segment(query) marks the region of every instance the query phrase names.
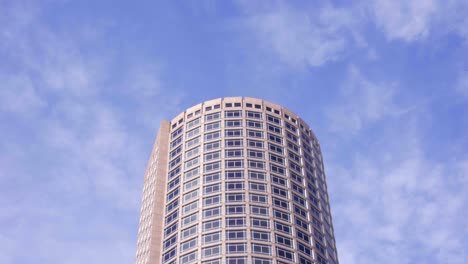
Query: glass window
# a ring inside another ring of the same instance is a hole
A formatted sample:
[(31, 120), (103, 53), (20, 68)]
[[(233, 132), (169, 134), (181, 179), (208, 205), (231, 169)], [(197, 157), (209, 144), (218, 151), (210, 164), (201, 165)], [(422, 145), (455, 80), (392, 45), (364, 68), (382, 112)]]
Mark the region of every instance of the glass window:
[(252, 246), (252, 253), (256, 254), (260, 254), (271, 255), (271, 246), (269, 245), (257, 244), (253, 243)]
[(273, 212), (275, 218), (285, 221), (290, 222), (290, 214), (276, 209), (273, 210), (274, 214)]
[(243, 179), (244, 177), (244, 171), (238, 170), (240, 171), (226, 171), (225, 174), (225, 179), (229, 180), (232, 179)]
[(288, 198), (288, 191), (282, 188), (276, 187), (277, 186), (273, 186), (271, 187), (272, 191), (273, 194), (287, 198)]
[(177, 155), (181, 153), (182, 149), (182, 146), (177, 147), (175, 150), (174, 150), (170, 152), (169, 158), (172, 159), (177, 156)]
[(243, 140), (241, 139), (231, 139), (229, 140), (225, 140), (225, 147), (239, 147), (243, 146)]
[(170, 149), (172, 149), (177, 146), (182, 142), (182, 136), (179, 137), (171, 142), (170, 145)]
[(216, 122), (207, 124), (205, 124), (205, 128), (204, 131), (206, 132), (218, 129), (222, 126), (221, 125), (220, 121)]
[(243, 150), (241, 149), (229, 149), (225, 150), (225, 156), (226, 158), (233, 157), (243, 157)]
[(171, 139), (173, 139), (179, 135), (182, 134), (183, 130), (183, 127), (181, 127), (179, 128), (173, 132), (171, 134)]
[(266, 192), (266, 184), (265, 184), (250, 182), (249, 185), (249, 189), (253, 191), (264, 192)]
[(283, 140), (282, 137), (269, 133), (268, 132), (268, 137), (269, 141), (271, 141), (282, 145), (283, 144)]
[(276, 233), (275, 238), (276, 243), (292, 248), (293, 247), (293, 243), (292, 239), (277, 234)]
[(218, 171), (217, 173), (210, 174), (203, 176), (203, 181), (205, 184), (215, 182), (221, 180), (221, 175)]
[(176, 168), (169, 172), (168, 179), (170, 180), (176, 176), (180, 173), (180, 166)]
[(177, 230), (178, 226), (178, 223), (177, 222), (168, 227), (164, 230), (164, 237), (167, 237), (168, 236)]
[(170, 201), (171, 200), (179, 195), (179, 188), (176, 188), (175, 190), (169, 193), (166, 197), (166, 201)]
[(226, 191), (245, 190), (244, 189), (244, 182), (227, 182), (225, 188), (226, 186)]
[[(245, 243), (227, 243), (226, 246), (226, 253), (229, 254), (246, 253), (247, 251), (247, 244)], [(229, 262), (228, 262), (229, 264), (231, 263)]]
[(242, 227), (246, 226), (246, 218), (244, 217), (229, 217), (227, 218), (226, 219), (226, 227)]
[(242, 120), (226, 120), (225, 123), (225, 127), (242, 127)]
[(178, 208), (179, 203), (179, 199), (177, 199), (167, 205), (166, 208), (166, 213), (167, 213), (176, 208)]
[(188, 159), (195, 156), (199, 154), (200, 148), (201, 147), (198, 147), (194, 148), (190, 150), (185, 152), (185, 158)]
[(262, 138), (264, 137), (263, 132), (264, 131), (251, 130), (247, 130), (247, 136), (251, 138)]
[(195, 225), (186, 229), (182, 230), (181, 235), (181, 239), (184, 239), (190, 236), (197, 234), (198, 230), (198, 225)]
[(250, 196), (250, 202), (257, 203), (268, 203), (268, 199), (266, 195), (254, 194), (251, 193)]
[(207, 197), (203, 199), (203, 205), (205, 206), (209, 206), (221, 203), (221, 195), (214, 195), (216, 196)]
[(168, 184), (168, 190), (172, 190), (174, 188), (179, 185), (180, 181), (180, 177), (178, 177), (172, 181)]
[(275, 173), (282, 174), (280, 175), (285, 175), (285, 169), (282, 167), (272, 164), (270, 164), (270, 170)]
[(194, 238), (194, 239), (189, 240), (185, 242), (181, 243), (180, 247), (180, 251), (181, 253), (189, 250), (197, 246), (198, 238)]
[(196, 179), (194, 180), (193, 180), (184, 184), (184, 191), (186, 191), (198, 186), (199, 182), (199, 181), (200, 180)]
[(183, 215), (184, 215), (193, 211), (197, 209), (198, 209), (198, 201), (196, 201), (192, 203), (187, 205), (183, 206)]
[(216, 245), (218, 246), (214, 246), (205, 248), (202, 249), (202, 257), (206, 258), (214, 256), (217, 256), (221, 254), (221, 245)]
[(184, 167), (185, 169), (189, 169), (199, 164), (199, 158), (197, 158), (199, 157), (195, 158), (191, 160), (185, 162)]
[(256, 257), (252, 257), (252, 264), (272, 264), (272, 260), (268, 259), (265, 259)]
[(309, 256), (312, 256), (312, 253), (311, 248), (299, 242), (297, 243), (298, 249), (299, 251)]
[(251, 218), (251, 226), (254, 227), (260, 228), (264, 228), (268, 229), (270, 227), (269, 222), (269, 220), (267, 219), (255, 218)]
[(207, 244), (221, 241), (221, 232), (214, 232), (216, 233), (207, 234), (203, 235), (202, 238), (202, 242), (203, 244)]
[[(293, 194), (293, 201), (298, 204), (304, 207), (306, 207), (306, 203), (305, 199), (304, 199), (299, 196), (295, 194)], [(317, 216), (320, 217), (320, 215)]]
[(243, 168), (243, 160), (225, 160), (225, 168)]
[(279, 127), (269, 124), (267, 125), (268, 131), (269, 131), (279, 134), (283, 133), (282, 132), (282, 129)]
[(205, 115), (205, 122), (207, 122), (219, 119), (220, 117), (220, 112), (216, 112), (218, 113), (214, 113)]
[(180, 262), (178, 263), (183, 264), (187, 264), (195, 262), (197, 259), (197, 253), (195, 250), (195, 252), (187, 254), (188, 255), (183, 256), (180, 258)]
[(246, 115), (248, 118), (257, 119), (262, 119), (262, 114), (261, 112), (247, 111), (246, 110)]
[(177, 235), (175, 235), (165, 241), (163, 245), (163, 250), (165, 250), (173, 245), (177, 242)]
[(219, 183), (217, 184), (210, 185), (208, 186), (204, 186), (203, 189), (203, 194), (206, 195), (219, 192), (221, 191), (221, 184)]
[(281, 164), (282, 165), (286, 164), (285, 163), (283, 158), (277, 155), (272, 154), (268, 155), (270, 156), (270, 161)]
[(246, 121), (246, 126), (252, 128), (261, 129), (263, 127), (263, 123), (261, 121), (247, 120)]
[(184, 173), (184, 180), (186, 181), (194, 177), (199, 175), (199, 173), (200, 171), (198, 166), (197, 168), (195, 168), (191, 170)]
[(265, 169), (265, 162), (253, 160), (248, 160), (248, 166), (249, 168), (258, 169), (262, 170)]
[(200, 143), (200, 137), (196, 137), (198, 138), (195, 138), (186, 142), (186, 149), (188, 149), (197, 145)]
[(212, 230), (216, 230), (221, 228), (221, 219), (215, 219), (217, 220), (208, 221), (203, 223), (203, 232), (209, 231)]
[(237, 110), (235, 111), (225, 111), (225, 118), (238, 117), (242, 117), (242, 112), (241, 110)]
[(289, 210), (289, 204), (288, 202), (278, 198), (273, 197), (272, 200), (274, 206), (282, 208)]
[(289, 234), (291, 234), (291, 229), (290, 225), (286, 225), (276, 221), (274, 221), (275, 226), (275, 230), (283, 232)]
[(248, 139), (247, 141), (247, 145), (248, 147), (257, 148), (263, 149), (263, 145), (264, 146), (262, 141), (260, 141)]
[(242, 130), (240, 129), (235, 129), (233, 130), (225, 130), (225, 137), (242, 137), (243, 135)]
[(214, 207), (216, 208), (212, 208), (203, 210), (203, 219), (204, 219), (212, 217), (219, 216), (221, 213), (221, 207)]
[(175, 248), (169, 251), (163, 255), (163, 263), (165, 263), (174, 257), (175, 257), (177, 248), (175, 246)]
[(267, 115), (267, 121), (280, 125), (281, 123), (281, 119), (278, 118), (270, 115)]
[(204, 172), (208, 172), (220, 169), (221, 163), (222, 162), (212, 162), (214, 163), (205, 164), (204, 167)]
[(183, 199), (184, 202), (187, 202), (196, 198), (198, 198), (198, 190), (198, 189), (191, 192), (184, 194)]
[(200, 127), (198, 127), (194, 129), (187, 132), (186, 135), (186, 140), (194, 137), (195, 136), (199, 135), (200, 133)]
[(246, 238), (246, 231), (244, 230), (227, 230), (226, 233), (226, 239), (229, 240), (245, 240)]
[(172, 169), (173, 168), (181, 162), (181, 156), (178, 156), (178, 157), (169, 162), (169, 169)]
[(281, 177), (276, 176), (272, 175), (271, 178), (272, 183), (278, 184), (284, 186), (288, 187), (287, 186), (287, 180)]
[(249, 173), (249, 179), (256, 180), (266, 181), (266, 174), (262, 172), (251, 171), (247, 172)]
[(247, 150), (248, 156), (249, 157), (260, 159), (264, 159), (265, 157), (265, 153), (263, 151), (251, 150), (249, 150), (251, 149)]
[(217, 132), (208, 133), (204, 135), (205, 142), (206, 141), (208, 141), (220, 138), (221, 136), (221, 132), (219, 131), (215, 131)]
[(308, 235), (305, 233), (299, 230), (296, 230), (296, 234), (298, 238), (303, 240), (304, 241), (308, 243), (310, 243), (310, 239), (309, 235)]
[(226, 197), (226, 202), (244, 202), (245, 200), (245, 194), (243, 193), (229, 193), (225, 195)]
[(280, 146), (274, 145), (276, 144), (269, 143), (268, 146), (269, 144), (269, 149), (270, 151), (282, 154), (284, 153), (283, 150), (284, 149)]
[(307, 231), (309, 231), (309, 224), (305, 221), (296, 216), (297, 217), (294, 217), (295, 222), (296, 220), (296, 226), (300, 227), (306, 230)]
[(194, 213), (194, 214), (187, 216), (182, 219), (182, 227), (185, 226), (189, 225), (197, 221), (198, 219), (198, 213)]
[(270, 233), (268, 232), (266, 232), (254, 230), (252, 231), (251, 232), (251, 239), (253, 240), (264, 241), (268, 241), (268, 243), (271, 239), (270, 238)]
[(198, 119), (195, 119), (189, 122), (187, 122), (186, 127), (188, 129), (189, 129), (199, 124), (200, 122), (200, 118), (196, 118)]
[(292, 261), (294, 261), (294, 253), (291, 251), (283, 249), (277, 247), (277, 255), (278, 257)]
[(226, 208), (226, 213), (227, 215), (240, 214), (245, 214), (245, 205), (227, 205)]
[(268, 216), (269, 214), (269, 209), (268, 207), (254, 206), (250, 206), (251, 210), (251, 214), (255, 215), (259, 215)]
[(173, 221), (174, 220), (178, 218), (178, 210), (176, 210), (165, 218), (165, 223), (166, 225)]
[(204, 160), (205, 162), (213, 160), (218, 159), (221, 157), (221, 152), (219, 151), (215, 151), (217, 152), (208, 153), (204, 155)]

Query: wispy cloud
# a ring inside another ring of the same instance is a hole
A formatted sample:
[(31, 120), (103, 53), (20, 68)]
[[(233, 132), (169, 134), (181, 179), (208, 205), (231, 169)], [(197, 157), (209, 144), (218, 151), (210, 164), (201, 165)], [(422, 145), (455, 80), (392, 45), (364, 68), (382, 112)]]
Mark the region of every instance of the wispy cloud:
[[(332, 197), (338, 198), (333, 203), (334, 220), (341, 261), (348, 263), (390, 263), (396, 258), (403, 263), (413, 263), (429, 254), (433, 255), (436, 263), (463, 263), (467, 256), (464, 247), (468, 241), (464, 235), (468, 227), (464, 220), (467, 197), (465, 190), (468, 186), (465, 176), (467, 172), (463, 166), (467, 161), (446, 162), (440, 163), (429, 160), (422, 149), (417, 130), (409, 128), (411, 132), (407, 131), (391, 137), (386, 137), (368, 146), (357, 149), (358, 153), (350, 157), (352, 167), (344, 167), (332, 161), (327, 164)], [(396, 129), (386, 128), (396, 133)]]
[(290, 66), (299, 67), (309, 66), (316, 67), (338, 59), (345, 53), (348, 46), (356, 44), (360, 38), (357, 28), (360, 22), (352, 14), (352, 10), (342, 9), (334, 7), (330, 5), (304, 7), (300, 9), (290, 5), (284, 4), (274, 4), (265, 8), (249, 2), (244, 2), (243, 6), (247, 11), (246, 25), (255, 33), (261, 45), (270, 49), (277, 55), (279, 59)]
[(329, 120), (329, 124), (331, 131), (346, 134), (354, 134), (360, 131), (367, 124), (378, 121), (397, 112), (398, 108), (394, 101), (396, 90), (395, 84), (384, 82), (378, 82), (370, 80), (355, 66), (350, 66), (348, 70), (348, 77), (343, 81), (342, 86), (335, 102), (330, 106), (325, 109), (325, 113)]
[(401, 39), (405, 41), (410, 41), (426, 37), (429, 33), (431, 29), (431, 19), (437, 10), (438, 1), (432, 0), (400, 1), (379, 0), (374, 2), (373, 10), (377, 26), (383, 30), (389, 39)]
[[(164, 102), (171, 93), (161, 96), (164, 86), (157, 63), (141, 60), (127, 65), (120, 76), (115, 75), (116, 66), (109, 59), (105, 50), (87, 50), (88, 44), (95, 49), (105, 41), (105, 30), (99, 32), (99, 22), (90, 38), (88, 27), (76, 27), (73, 35), (53, 28), (42, 20), (42, 9), (34, 5), (14, 4), (4, 5), (8, 19), (0, 19), (4, 23), (0, 28), (0, 54), (4, 59), (0, 64), (0, 69), (13, 68), (0, 74), (0, 117), (3, 121), (14, 113), (14, 122), (0, 125), (5, 137), (19, 140), (0, 143), (0, 165), (2, 169), (0, 180), (2, 214), (0, 218), (0, 263), (81, 263), (84, 255), (93, 263), (122, 261), (128, 263), (133, 261), (143, 172), (154, 136), (144, 131), (154, 131), (161, 118), (179, 109), (179, 96), (175, 96), (172, 105)], [(30, 254), (25, 254), (21, 249), (26, 243)], [(143, 116), (148, 116), (147, 122), (137, 122)], [(14, 185), (15, 191), (8, 190)]]

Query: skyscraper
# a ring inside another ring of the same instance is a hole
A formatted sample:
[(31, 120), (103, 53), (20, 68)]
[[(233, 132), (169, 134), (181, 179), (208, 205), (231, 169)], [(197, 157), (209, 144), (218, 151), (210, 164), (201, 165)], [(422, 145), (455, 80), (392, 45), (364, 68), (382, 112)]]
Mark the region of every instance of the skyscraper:
[(145, 175), (136, 256), (136, 264), (176, 263), (231, 264), (280, 264), (289, 263), (312, 264), (338, 264), (323, 164), (319, 143), (309, 126), (296, 114), (274, 103), (252, 98), (232, 97), (207, 101), (189, 108), (171, 121), (162, 120)]

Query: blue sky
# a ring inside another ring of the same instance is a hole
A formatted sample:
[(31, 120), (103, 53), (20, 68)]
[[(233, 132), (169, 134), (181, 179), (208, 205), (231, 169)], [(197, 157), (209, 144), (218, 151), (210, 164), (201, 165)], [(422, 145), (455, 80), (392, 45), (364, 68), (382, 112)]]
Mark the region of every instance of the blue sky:
[(468, 243), (467, 199), (468, 183), (468, 2), (451, 0), (300, 1), (86, 1), (46, 0), (42, 1), (0, 0), (0, 187), (0, 263), (132, 263), (134, 259), (143, 175), (160, 120), (169, 119), (190, 106), (209, 99), (228, 96), (259, 97), (282, 105), (297, 113), (311, 125), (318, 137), (323, 151), (340, 262), (344, 264), (391, 263), (466, 263)]

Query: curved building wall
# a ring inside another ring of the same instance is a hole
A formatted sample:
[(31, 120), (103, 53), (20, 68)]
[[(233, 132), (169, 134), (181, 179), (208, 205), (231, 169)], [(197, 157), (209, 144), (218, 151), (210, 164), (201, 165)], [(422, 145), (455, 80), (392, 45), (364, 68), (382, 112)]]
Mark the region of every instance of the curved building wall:
[(156, 263), (174, 263), (239, 264), (308, 263), (338, 264), (323, 164), (319, 143), (310, 128), (300, 117), (279, 105), (253, 98), (232, 97), (208, 101), (190, 108), (173, 119), (170, 124), (162, 123), (145, 176), (143, 197), (137, 248), (137, 264)]

